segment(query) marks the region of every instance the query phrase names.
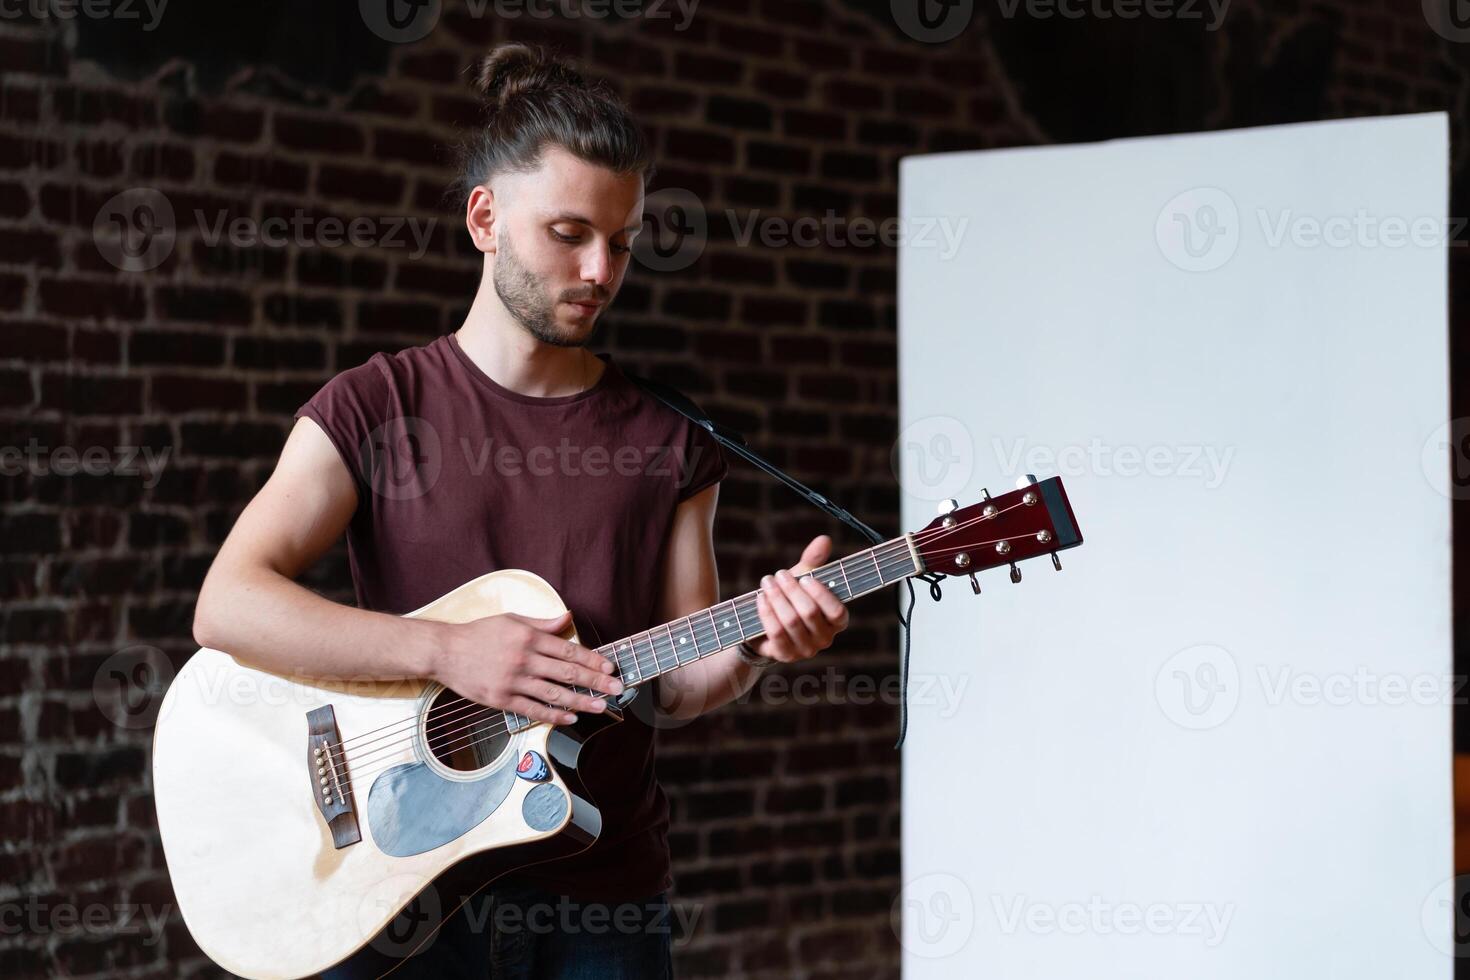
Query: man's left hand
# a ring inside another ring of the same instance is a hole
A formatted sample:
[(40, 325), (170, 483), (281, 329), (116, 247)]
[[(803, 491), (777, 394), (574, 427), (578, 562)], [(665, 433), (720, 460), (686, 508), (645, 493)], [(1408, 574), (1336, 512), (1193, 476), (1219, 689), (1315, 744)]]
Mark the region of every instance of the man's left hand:
[(757, 609), (766, 636), (753, 647), (758, 654), (780, 662), (793, 662), (807, 659), (830, 646), (836, 634), (847, 628), (849, 619), (847, 607), (815, 576), (800, 577), (828, 561), (832, 540), (828, 535), (818, 535), (805, 549), (798, 564), (762, 578), (757, 596)]

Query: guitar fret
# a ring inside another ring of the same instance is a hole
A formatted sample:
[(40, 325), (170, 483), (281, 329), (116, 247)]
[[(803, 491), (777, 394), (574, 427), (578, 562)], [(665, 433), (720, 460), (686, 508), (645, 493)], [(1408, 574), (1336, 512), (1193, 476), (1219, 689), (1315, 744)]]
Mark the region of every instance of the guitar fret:
[(673, 666), (677, 667), (682, 665), (679, 657), (679, 645), (676, 641), (674, 634), (669, 623), (664, 623), (661, 627), (666, 635), (670, 651), (673, 661)]
[[(843, 585), (846, 595), (838, 595), (844, 601), (852, 597), (853, 591), (847, 575), (845, 569), (843, 560), (839, 559), (836, 563), (838, 573), (841, 575)], [(828, 588), (836, 594), (837, 594), (835, 579), (828, 583)]]
[[(633, 641), (635, 653), (639, 657), (641, 671), (646, 671), (647, 676), (657, 676), (660, 672), (657, 648), (650, 632), (646, 631), (637, 635)], [(645, 645), (647, 650), (640, 650), (638, 644), (640, 638)]]
[[(660, 674), (765, 634), (756, 600), (758, 590), (709, 607), (681, 619), (659, 625), (619, 641), (607, 647), (625, 683), (641, 683)], [(914, 573), (915, 567), (902, 539), (895, 539), (805, 573), (802, 577), (816, 577), (843, 603)], [(847, 568), (849, 561), (864, 563), (864, 568)], [(885, 569), (885, 564), (892, 564), (893, 579)], [(888, 552), (880, 556), (879, 547)]]
[(700, 656), (715, 652), (725, 647), (720, 640), (719, 628), (716, 624), (712, 607), (703, 611), (709, 620), (713, 644), (713, 648), (709, 651), (699, 650)]

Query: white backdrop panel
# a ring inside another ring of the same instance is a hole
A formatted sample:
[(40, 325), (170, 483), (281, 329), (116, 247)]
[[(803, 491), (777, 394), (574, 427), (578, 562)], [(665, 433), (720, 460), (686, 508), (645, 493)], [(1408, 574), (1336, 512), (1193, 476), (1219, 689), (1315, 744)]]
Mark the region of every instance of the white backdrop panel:
[(1437, 113), (1060, 147), (910, 157), (901, 164), (900, 385), (905, 528), (927, 524), (939, 498), (1010, 489), (1020, 474), (1062, 475), (1087, 543), (1063, 556), (1063, 573), (1033, 561), (1016, 587), (999, 571), (982, 574), (983, 598), (952, 578), (941, 605), (919, 596), (903, 789), (905, 975), (912, 977), (1095, 978), (1450, 977), (1448, 894), (1452, 865), (1449, 508), (1437, 431), (1447, 417), (1446, 248), (1447, 121)]

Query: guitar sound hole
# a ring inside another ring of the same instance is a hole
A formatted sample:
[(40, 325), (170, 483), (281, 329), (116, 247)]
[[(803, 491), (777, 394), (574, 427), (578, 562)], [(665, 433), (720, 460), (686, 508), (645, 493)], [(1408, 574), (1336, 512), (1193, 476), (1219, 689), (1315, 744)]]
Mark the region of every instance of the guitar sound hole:
[(430, 751), (441, 764), (456, 771), (471, 772), (485, 768), (499, 757), (509, 741), (504, 713), (500, 710), (468, 701), (453, 691), (444, 688), (433, 700), (426, 717), (425, 734)]

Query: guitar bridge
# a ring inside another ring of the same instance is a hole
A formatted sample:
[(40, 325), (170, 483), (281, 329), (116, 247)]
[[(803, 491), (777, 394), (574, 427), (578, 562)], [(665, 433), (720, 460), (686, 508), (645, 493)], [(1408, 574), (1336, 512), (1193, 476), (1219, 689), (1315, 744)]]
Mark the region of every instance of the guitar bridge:
[(335, 848), (339, 849), (361, 840), (355, 804), (347, 772), (346, 761), (332, 706), (327, 705), (307, 713), (308, 732), (307, 765), (316, 804), (332, 834)]

